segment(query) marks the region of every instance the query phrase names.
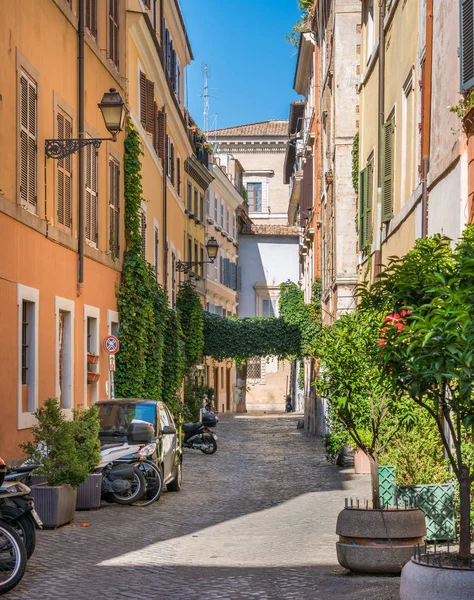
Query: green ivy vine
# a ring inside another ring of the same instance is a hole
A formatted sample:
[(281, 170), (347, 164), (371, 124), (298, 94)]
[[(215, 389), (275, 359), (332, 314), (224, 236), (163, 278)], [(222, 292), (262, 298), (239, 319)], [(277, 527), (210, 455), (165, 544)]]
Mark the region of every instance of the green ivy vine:
[(204, 317), (202, 305), (196, 293), (194, 285), (191, 281), (187, 281), (180, 286), (177, 298), (177, 311), (184, 338), (185, 371), (188, 376), (203, 355), (204, 341)]
[(164, 352), (165, 360), (163, 361), (162, 376), (162, 398), (173, 411), (176, 414), (180, 412), (180, 392), (185, 372), (185, 363), (184, 338), (180, 322), (176, 311), (168, 308), (164, 315)]

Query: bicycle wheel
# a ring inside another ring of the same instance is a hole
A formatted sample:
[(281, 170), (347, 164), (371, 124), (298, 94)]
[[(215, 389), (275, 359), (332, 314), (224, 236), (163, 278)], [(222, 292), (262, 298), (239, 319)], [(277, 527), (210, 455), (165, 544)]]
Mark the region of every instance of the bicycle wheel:
[(35, 550), (36, 542), (36, 528), (29, 515), (17, 507), (6, 505), (2, 505), (0, 508), (0, 517), (7, 521), (15, 530), (19, 535), (27, 551), (27, 558), (29, 559)]
[(25, 572), (27, 561), (26, 550), (19, 536), (13, 528), (4, 521), (0, 519), (0, 595), (5, 594), (16, 586), (21, 580)]
[(143, 473), (146, 483), (146, 490), (142, 498), (133, 503), (135, 506), (147, 506), (158, 500), (163, 490), (163, 478), (160, 470), (152, 461), (146, 460), (141, 461), (134, 466), (139, 469)]

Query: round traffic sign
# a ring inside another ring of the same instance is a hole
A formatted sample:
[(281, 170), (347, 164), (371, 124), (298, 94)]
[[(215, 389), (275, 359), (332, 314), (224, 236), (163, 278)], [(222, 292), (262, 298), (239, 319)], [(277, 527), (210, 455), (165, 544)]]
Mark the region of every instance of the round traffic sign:
[(104, 339), (103, 345), (106, 353), (111, 355), (116, 354), (119, 350), (119, 341), (117, 337), (113, 335), (110, 335), (105, 338)]

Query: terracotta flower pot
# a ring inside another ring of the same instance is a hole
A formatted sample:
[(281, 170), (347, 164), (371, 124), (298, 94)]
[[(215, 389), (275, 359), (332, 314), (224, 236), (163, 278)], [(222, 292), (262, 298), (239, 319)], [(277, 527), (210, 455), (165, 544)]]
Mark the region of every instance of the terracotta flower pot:
[(97, 364), (99, 361), (99, 355), (94, 354), (92, 353), (88, 353), (87, 356), (87, 363), (90, 364)]
[(90, 383), (94, 383), (98, 381), (100, 377), (100, 373), (87, 371), (87, 382)]

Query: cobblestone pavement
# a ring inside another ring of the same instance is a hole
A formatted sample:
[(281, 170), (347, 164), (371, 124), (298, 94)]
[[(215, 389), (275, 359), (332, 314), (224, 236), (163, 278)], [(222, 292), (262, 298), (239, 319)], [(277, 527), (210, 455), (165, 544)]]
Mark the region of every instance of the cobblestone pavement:
[(372, 600), (398, 600), (398, 578), (352, 576), (338, 566), (335, 554), (335, 521), (346, 496), (369, 494), (369, 478), (355, 475), (328, 464), (318, 441), (304, 436), (296, 427), (295, 418), (249, 418), (244, 416), (223, 418), (217, 428), (219, 449), (213, 457), (189, 450), (185, 452), (183, 489), (177, 494), (165, 493), (156, 505), (145, 508), (105, 505), (100, 511), (76, 512), (76, 523), (59, 529), (38, 532), (38, 545), (21, 585), (5, 597), (9, 600), (139, 600), (198, 599), (215, 600), (253, 599)]

